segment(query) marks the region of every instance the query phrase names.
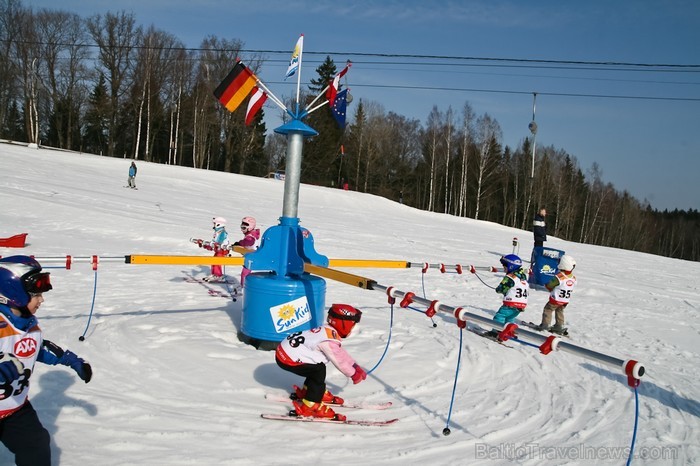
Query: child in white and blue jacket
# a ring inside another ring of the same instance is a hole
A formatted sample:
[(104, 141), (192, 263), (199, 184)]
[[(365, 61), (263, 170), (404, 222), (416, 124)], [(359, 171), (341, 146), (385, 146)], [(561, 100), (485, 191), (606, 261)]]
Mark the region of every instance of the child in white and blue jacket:
[(28, 256), (12, 256), (0, 259), (0, 440), (15, 456), (15, 461), (17, 465), (49, 466), (51, 462), (50, 435), (42, 425), (28, 398), (30, 381), (36, 361), (51, 365), (61, 364), (72, 368), (86, 384), (92, 379), (92, 369), (90, 364), (72, 352), (44, 339), (35, 314), (44, 301), (43, 294), (52, 289), (48, 272), (43, 272), (39, 262)]

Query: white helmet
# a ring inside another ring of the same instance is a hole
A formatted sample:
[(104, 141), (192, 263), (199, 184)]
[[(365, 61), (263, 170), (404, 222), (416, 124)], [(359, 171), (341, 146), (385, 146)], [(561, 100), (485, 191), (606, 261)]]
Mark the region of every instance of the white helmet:
[(567, 271), (571, 271), (575, 268), (576, 264), (575, 260), (572, 256), (568, 255), (563, 255), (560, 260), (559, 263), (558, 268), (561, 270)]
[(222, 217), (215, 217), (214, 219), (213, 217), (213, 222), (214, 228), (218, 228), (223, 227), (226, 225), (226, 219)]

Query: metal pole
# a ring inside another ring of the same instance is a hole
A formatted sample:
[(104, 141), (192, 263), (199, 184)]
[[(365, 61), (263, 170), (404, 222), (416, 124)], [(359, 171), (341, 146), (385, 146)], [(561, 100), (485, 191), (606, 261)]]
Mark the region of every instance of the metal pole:
[[(554, 337), (556, 343), (552, 345), (555, 349), (573, 354), (608, 365), (614, 368), (621, 369), (624, 374), (638, 380), (645, 374), (645, 367), (640, 363), (633, 360), (624, 360), (562, 341), (556, 335), (548, 337), (518, 327), (517, 332), (517, 339), (540, 347)], [(411, 293), (411, 301), (420, 303), (437, 312), (442, 311), (447, 311), (461, 321), (472, 321), (503, 330), (505, 326), (489, 318), (470, 313), (459, 307), (455, 308), (438, 302), (419, 297)], [(398, 299), (404, 299), (409, 293), (381, 285), (370, 280), (367, 289), (382, 291), (389, 296)]]
[(534, 178), (535, 157), (536, 153), (536, 142), (537, 126), (535, 122), (536, 100), (537, 93), (535, 92), (533, 95), (533, 114), (532, 121), (530, 125), (530, 128), (533, 135), (532, 161), (531, 178)]
[(296, 218), (298, 213), (298, 203), (300, 182), (301, 162), (304, 136), (299, 132), (291, 131), (288, 135), (288, 145), (285, 175), (285, 180), (283, 206), (283, 217), (292, 218)]

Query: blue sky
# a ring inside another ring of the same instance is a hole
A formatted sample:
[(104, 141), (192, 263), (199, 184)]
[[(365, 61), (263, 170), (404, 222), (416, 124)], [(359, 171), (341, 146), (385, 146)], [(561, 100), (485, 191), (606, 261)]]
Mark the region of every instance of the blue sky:
[[(207, 34), (242, 41), (249, 50), (288, 51), (286, 55), (267, 53), (270, 62), (259, 76), (277, 96), (284, 98), (295, 94), (296, 79), (283, 80), (286, 63), (300, 33), (305, 36), (301, 84), (315, 76), (315, 66), (329, 54), (340, 68), (348, 58), (355, 63), (346, 78), (354, 98), (378, 102), (387, 110), (424, 122), (434, 105), (444, 112), (451, 106), (458, 113), (467, 101), (479, 116), (488, 112), (503, 128), (503, 143), (515, 148), (529, 135), (528, 126), (533, 114), (533, 93), (537, 92), (538, 145), (551, 145), (576, 157), (585, 174), (596, 161), (606, 181), (659, 209), (700, 209), (700, 3), (695, 0), (588, 2), (550, 1), (357, 1), (344, 3), (321, 0), (278, 0), (258, 2), (223, 0), (110, 0), (24, 0), (32, 8), (61, 8), (83, 16), (121, 10), (133, 12), (141, 25), (153, 25), (176, 36), (189, 47), (197, 47)], [(658, 68), (591, 65), (582, 66), (539, 63), (362, 56), (366, 53), (535, 60), (649, 64), (695, 65), (661, 72)], [(269, 128), (277, 127), (277, 109), (268, 101)]]

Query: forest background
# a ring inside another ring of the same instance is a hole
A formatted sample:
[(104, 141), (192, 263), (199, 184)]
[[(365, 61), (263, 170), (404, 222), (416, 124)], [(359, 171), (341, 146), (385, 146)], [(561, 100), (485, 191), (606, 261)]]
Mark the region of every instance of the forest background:
[[(241, 40), (207, 36), (196, 49), (188, 48), (175, 36), (154, 27), (138, 27), (135, 15), (122, 11), (84, 18), (64, 10), (26, 9), (19, 0), (0, 0), (0, 138), (107, 156), (259, 176), (285, 169), (286, 137), (269, 131), (264, 122), (264, 109), (250, 126), (244, 126), (245, 104), (231, 114), (211, 94), (239, 57), (256, 73), (267, 57), (246, 51)], [(325, 186), (340, 186), (347, 181), (353, 190), (380, 195), (420, 209), (491, 221), (522, 229), (529, 228), (536, 209), (548, 208), (548, 234), (572, 241), (614, 247), (696, 261), (700, 260), (700, 214), (696, 209), (661, 211), (604, 181), (601, 168), (595, 163), (584, 172), (575, 157), (562, 148), (536, 145), (533, 162), (533, 139), (525, 138), (519, 147), (503, 146), (503, 134), (498, 121), (487, 113), (477, 115), (468, 101), (456, 109), (434, 107), (423, 122), (386, 110), (380, 102), (358, 99), (345, 127), (341, 129), (326, 106), (309, 115), (305, 122), (320, 133), (304, 144), (301, 182)], [(312, 101), (340, 69), (328, 56), (302, 90), (301, 103)], [(291, 109), (293, 96), (288, 96), (285, 101)]]

